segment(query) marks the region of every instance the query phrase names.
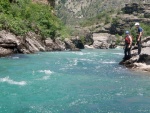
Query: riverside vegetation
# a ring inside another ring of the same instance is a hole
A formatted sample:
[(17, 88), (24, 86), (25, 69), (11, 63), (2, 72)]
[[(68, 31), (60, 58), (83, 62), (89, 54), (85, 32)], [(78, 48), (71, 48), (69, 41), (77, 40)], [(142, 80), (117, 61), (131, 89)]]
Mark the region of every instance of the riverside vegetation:
[(69, 31), (61, 21), (61, 20), (57, 18), (53, 12), (53, 8), (48, 5), (50, 4), (44, 4), (38, 3), (34, 1), (28, 0), (18, 0), (20, 1), (15, 0), (15, 2), (11, 2), (8, 0), (1, 0), (0, 3), (0, 57), (3, 56), (9, 55), (15, 53), (24, 53), (24, 54), (28, 53), (32, 53), (40, 51), (59, 51), (67, 49), (75, 50), (76, 49), (77, 50), (75, 46), (69, 38)]
[(58, 35), (62, 35), (60, 36), (64, 37), (68, 36), (67, 31), (63, 24), (56, 16), (51, 13), (52, 8), (48, 5), (33, 3), (32, 4), (31, 0), (20, 0), (16, 2), (18, 3), (11, 3), (7, 0), (1, 0), (0, 3), (0, 30), (2, 30), (4, 29), (13, 33), (17, 35), (23, 35), (30, 31), (34, 32), (40, 35), (44, 38), (51, 37), (49, 38), (54, 38)]

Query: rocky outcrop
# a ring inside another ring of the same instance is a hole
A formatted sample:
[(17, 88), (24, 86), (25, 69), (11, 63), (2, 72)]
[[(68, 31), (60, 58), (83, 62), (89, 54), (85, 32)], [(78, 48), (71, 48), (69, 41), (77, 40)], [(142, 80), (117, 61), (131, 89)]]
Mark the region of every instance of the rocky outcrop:
[(108, 49), (109, 47), (108, 42), (107, 44), (108, 37), (109, 39), (109, 34), (101, 33), (94, 33), (93, 36), (94, 43), (93, 44), (94, 48), (101, 49)]
[(30, 32), (26, 34), (24, 38), (25, 43), (26, 45), (26, 49), (29, 50), (30, 53), (32, 53), (40, 51), (45, 51), (45, 48), (43, 47), (44, 45), (43, 46), (41, 39), (40, 41), (40, 36), (32, 32)]
[(115, 48), (116, 47), (116, 43), (115, 43), (116, 41), (116, 37), (113, 35), (106, 33), (93, 33), (93, 41), (94, 39), (93, 47), (98, 49), (102, 49)]
[(65, 44), (60, 38), (55, 38), (57, 39), (53, 40), (50, 38), (49, 38), (44, 41), (45, 43), (46, 52), (47, 51), (62, 51), (66, 49)]
[[(137, 22), (148, 24), (150, 24), (150, 18), (149, 20), (150, 14), (150, 7), (149, 9), (150, 4), (146, 3), (148, 4), (143, 4), (133, 3), (131, 4), (126, 4), (124, 8), (122, 8), (122, 11), (120, 15), (119, 13), (113, 20), (113, 24), (111, 25), (110, 32), (112, 34), (116, 34), (123, 35), (125, 30), (133, 27), (134, 23)], [(123, 11), (124, 13), (123, 15), (122, 13)]]
[(144, 11), (144, 6), (142, 6), (136, 3), (131, 3), (133, 4), (125, 4), (125, 7), (121, 10), (125, 10), (123, 11), (127, 14), (132, 14), (134, 12), (139, 13), (143, 13)]
[(91, 32), (87, 32), (89, 33), (86, 33), (84, 38), (85, 44), (86, 45), (92, 45), (94, 41), (93, 38), (93, 34)]
[[(13, 34), (4, 30), (0, 31), (0, 57), (1, 57), (16, 53), (28, 54), (37, 52), (42, 51), (62, 51), (68, 49), (74, 51), (78, 51), (84, 47), (80, 39), (66, 39), (63, 41), (62, 42), (61, 38), (57, 38), (54, 40), (53, 40), (50, 38), (48, 38), (44, 40), (42, 40), (42, 37), (32, 32), (28, 32), (25, 36), (16, 36)], [(80, 46), (80, 49), (79, 48)]]
[(58, 13), (57, 14), (64, 22), (69, 24), (70, 25), (75, 25), (76, 23), (80, 23), (80, 21), (84, 21), (84, 19), (92, 18), (104, 11), (116, 11), (121, 9), (127, 3), (142, 3), (140, 4), (146, 3), (150, 3), (150, 1), (148, 0), (56, 0), (56, 9)]
[(72, 43), (74, 44), (76, 48), (83, 49), (84, 49), (84, 46), (80, 38), (78, 36), (76, 37), (71, 38)]
[(64, 41), (66, 45), (66, 49), (68, 49), (72, 51), (79, 51), (81, 49), (77, 48), (76, 47), (71, 40), (71, 39), (66, 38)]
[[(122, 60), (120, 63), (120, 64), (132, 69), (137, 70), (137, 69), (140, 70), (145, 71), (149, 71), (150, 73), (150, 47), (149, 45), (150, 41), (150, 37), (148, 37), (142, 40), (142, 47), (143, 47), (142, 50), (142, 51), (140, 55), (137, 55), (137, 49), (132, 50), (132, 58), (131, 58), (127, 60)], [(143, 44), (145, 45), (146, 44), (147, 46), (143, 46)]]
[(145, 10), (144, 15), (145, 18), (150, 18), (150, 10)]
[(20, 45), (19, 40), (15, 37), (16, 36), (8, 32), (4, 31), (0, 31), (0, 56), (5, 56), (11, 54), (13, 54), (15, 52), (15, 48), (19, 45)]
[(7, 47), (7, 49), (2, 47), (0, 47), (0, 57), (4, 57), (8, 55), (15, 53), (14, 52), (12, 49), (8, 49)]

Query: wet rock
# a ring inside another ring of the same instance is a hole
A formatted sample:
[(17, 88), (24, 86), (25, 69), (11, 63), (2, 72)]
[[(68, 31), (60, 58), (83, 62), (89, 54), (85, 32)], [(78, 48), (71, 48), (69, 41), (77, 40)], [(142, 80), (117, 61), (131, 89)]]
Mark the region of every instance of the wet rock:
[(47, 51), (52, 51), (54, 47), (54, 44), (52, 39), (48, 38), (44, 41), (45, 43), (46, 52)]
[(0, 31), (0, 45), (1, 51), (0, 52), (0, 56), (3, 56), (15, 53), (15, 51), (17, 48), (17, 47), (20, 43), (18, 39), (17, 40), (16, 36), (11, 33), (8, 32), (4, 30)]
[(68, 49), (72, 51), (79, 51), (81, 49), (77, 48), (76, 47), (71, 40), (72, 39), (65, 38), (64, 43), (65, 41), (66, 49)]
[(65, 47), (65, 43), (59, 38), (56, 38), (54, 42), (55, 42), (56, 46), (55, 46), (54, 50), (58, 50), (62, 51), (66, 49)]
[(88, 33), (85, 35), (85, 39), (84, 42), (85, 40), (85, 45), (92, 45), (93, 43), (94, 42), (92, 33)]
[(15, 52), (11, 49), (8, 49), (7, 47), (7, 49), (2, 47), (0, 47), (0, 57), (5, 57), (5, 56), (13, 54)]
[(94, 49), (93, 45), (88, 46), (90, 45), (84, 45), (84, 48), (89, 49)]
[(71, 38), (72, 43), (74, 44), (76, 48), (83, 49), (84, 49), (84, 46), (80, 38), (78, 36), (76, 37)]
[(36, 35), (36, 34), (32, 32), (28, 32), (25, 37), (25, 41), (27, 49), (32, 53), (40, 51), (45, 51), (45, 49), (40, 41), (37, 39), (38, 35)]

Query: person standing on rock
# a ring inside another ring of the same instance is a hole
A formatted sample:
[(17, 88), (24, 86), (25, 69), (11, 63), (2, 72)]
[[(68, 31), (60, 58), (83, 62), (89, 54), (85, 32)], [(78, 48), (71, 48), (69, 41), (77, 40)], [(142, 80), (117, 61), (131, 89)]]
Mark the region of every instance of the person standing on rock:
[(137, 35), (136, 39), (138, 48), (138, 55), (140, 55), (141, 51), (141, 40), (143, 32), (143, 29), (141, 28), (139, 23), (137, 22), (136, 21), (135, 25), (137, 29)]
[(125, 35), (126, 33), (125, 39), (125, 43), (124, 56), (124, 60), (126, 60), (130, 58), (131, 58), (131, 52), (132, 42), (132, 38), (128, 30), (127, 32), (126, 30)]

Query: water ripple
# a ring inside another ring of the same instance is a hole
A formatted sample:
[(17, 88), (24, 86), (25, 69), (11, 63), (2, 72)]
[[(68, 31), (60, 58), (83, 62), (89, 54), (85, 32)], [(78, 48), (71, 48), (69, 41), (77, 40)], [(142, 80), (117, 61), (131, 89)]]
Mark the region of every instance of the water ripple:
[(4, 77), (6, 78), (0, 78), (0, 82), (5, 82), (9, 84), (18, 85), (23, 86), (27, 84), (25, 81), (22, 81), (18, 82), (13, 80), (8, 77)]

